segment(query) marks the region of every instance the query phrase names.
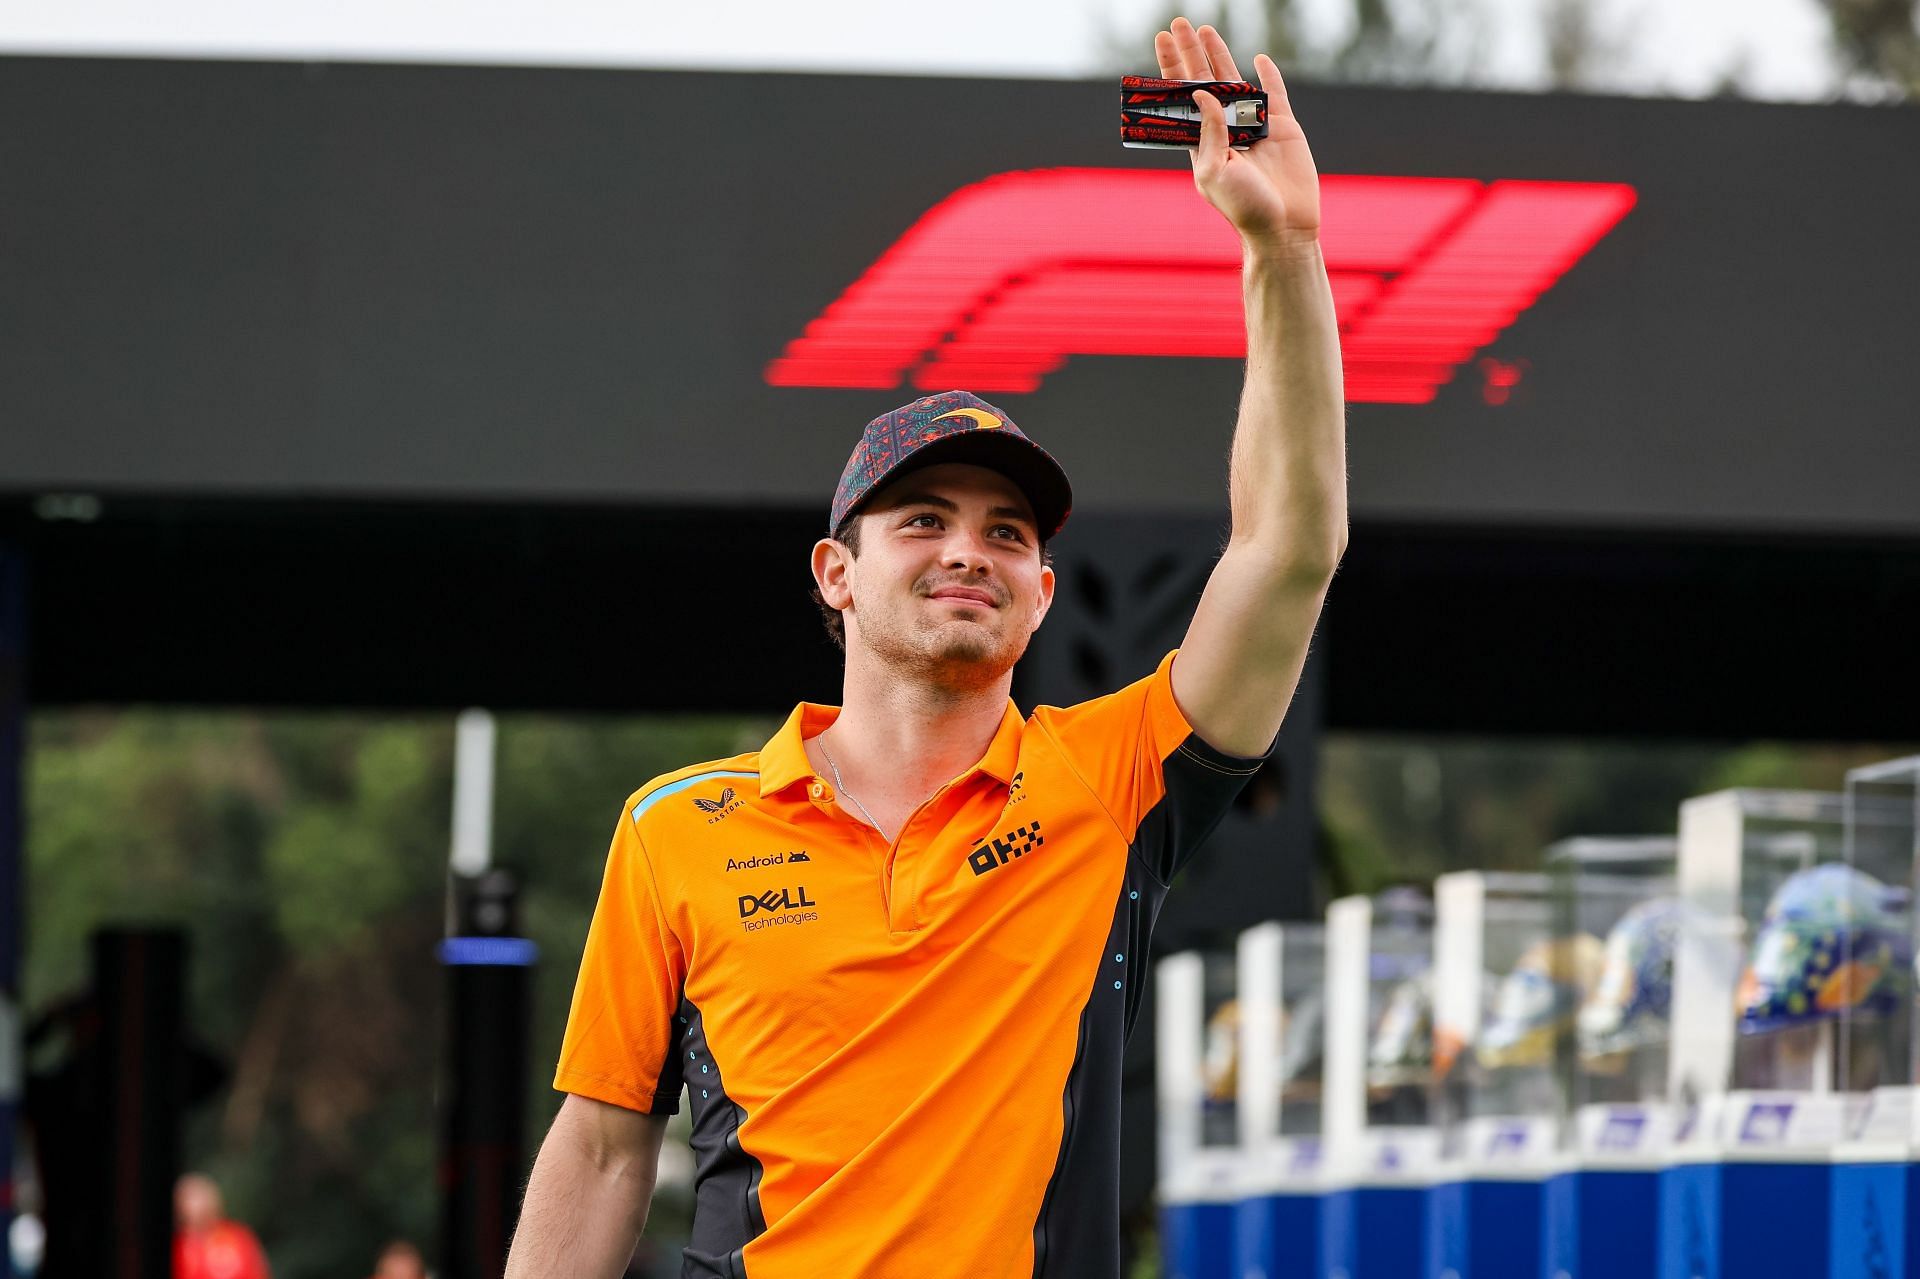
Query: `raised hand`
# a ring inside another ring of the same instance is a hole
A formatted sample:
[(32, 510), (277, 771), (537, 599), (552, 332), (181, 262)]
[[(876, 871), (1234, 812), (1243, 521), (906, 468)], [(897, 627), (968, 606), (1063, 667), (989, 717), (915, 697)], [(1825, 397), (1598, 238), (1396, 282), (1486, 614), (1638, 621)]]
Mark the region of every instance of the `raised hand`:
[[(1281, 73), (1272, 59), (1260, 53), (1253, 64), (1260, 84), (1269, 97), (1268, 136), (1243, 151), (1230, 148), (1224, 107), (1213, 95), (1199, 90), (1194, 96), (1202, 115), (1201, 142), (1192, 155), (1196, 186), (1253, 247), (1284, 250), (1315, 245), (1320, 229), (1319, 177), (1302, 129), (1292, 113)], [(1212, 26), (1195, 27), (1183, 16), (1155, 36), (1155, 51), (1162, 77), (1189, 80), (1242, 80), (1224, 40)]]

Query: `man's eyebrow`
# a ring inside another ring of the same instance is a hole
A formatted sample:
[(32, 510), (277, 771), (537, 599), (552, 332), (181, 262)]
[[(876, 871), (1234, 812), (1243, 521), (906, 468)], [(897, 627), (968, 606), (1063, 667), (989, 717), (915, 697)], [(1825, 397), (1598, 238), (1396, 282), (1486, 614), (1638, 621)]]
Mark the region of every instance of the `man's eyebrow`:
[[(915, 493), (905, 495), (892, 505), (895, 510), (911, 506), (929, 506), (951, 513), (957, 513), (960, 507), (952, 500), (930, 493)], [(989, 508), (988, 515), (994, 518), (1014, 519), (1030, 525), (1037, 525), (1035, 518), (1020, 508), (1004, 505)]]
[(902, 496), (892, 504), (895, 509), (917, 505), (924, 505), (951, 512), (957, 512), (959, 506), (951, 500), (933, 494), (911, 492)]

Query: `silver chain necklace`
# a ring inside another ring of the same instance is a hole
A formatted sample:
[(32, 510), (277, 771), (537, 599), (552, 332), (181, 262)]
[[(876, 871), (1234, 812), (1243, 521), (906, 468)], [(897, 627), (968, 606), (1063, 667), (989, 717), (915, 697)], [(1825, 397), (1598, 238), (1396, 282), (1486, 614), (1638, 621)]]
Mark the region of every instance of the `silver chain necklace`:
[(851, 802), (865, 819), (884, 839), (888, 837), (883, 827), (857, 798), (845, 786), (838, 768), (825, 742), (824, 733), (816, 739), (832, 774), (837, 792)]

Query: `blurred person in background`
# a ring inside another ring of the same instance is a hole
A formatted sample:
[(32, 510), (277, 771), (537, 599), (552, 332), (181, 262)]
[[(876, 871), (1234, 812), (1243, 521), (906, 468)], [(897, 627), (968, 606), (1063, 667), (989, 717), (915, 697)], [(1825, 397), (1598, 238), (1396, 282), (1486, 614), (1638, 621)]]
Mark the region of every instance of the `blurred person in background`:
[[(1347, 535), (1342, 371), (1333, 303), (1321, 247), (1318, 173), (1274, 62), (1262, 55), (1252, 67), (1270, 97), (1269, 136), (1241, 152), (1229, 147), (1223, 106), (1203, 95), (1195, 185), (1241, 236), (1248, 363), (1230, 463), (1231, 532), (1180, 647), (1137, 683), (1079, 705), (1021, 714), (1009, 699), (1013, 668), (1048, 611), (1056, 582), (1045, 548), (1069, 515), (1072, 494), (1062, 468), (996, 407), (960, 390), (926, 396), (870, 422), (843, 473), (810, 565), (829, 632), (847, 655), (841, 707), (801, 704), (763, 750), (672, 772), (633, 793), (617, 825), (554, 1082), (567, 1096), (535, 1163), (507, 1270), (508, 1279), (610, 1279), (626, 1270), (646, 1219), (667, 1121), (687, 1088), (697, 1166), (694, 1220), (681, 1274), (739, 1279), (881, 1276), (1118, 1279), (1121, 1049), (1146, 988), (1147, 935), (1168, 886), (1272, 748)], [(1179, 19), (1154, 39), (1161, 74), (1189, 81), (1242, 78), (1219, 33)], [(1188, 420), (1165, 431), (1168, 448), (1218, 448)], [(659, 600), (674, 625), (699, 625), (699, 600)], [(727, 589), (741, 590), (754, 566), (727, 565)], [(751, 663), (753, 636), (728, 637)]]
[(427, 1279), (428, 1273), (422, 1254), (413, 1244), (403, 1240), (396, 1240), (385, 1246), (378, 1257), (371, 1279)]
[(25, 1078), (24, 1119), (30, 1132), (45, 1231), (42, 1271), (55, 1279), (84, 1276), (98, 1265), (99, 1234), (97, 1224), (98, 1153), (112, 1145), (106, 1107), (102, 1102), (110, 1075), (103, 1045), (103, 1016), (97, 999), (87, 992), (55, 1002), (29, 1025), (22, 1045), (32, 1064)]
[(190, 1173), (180, 1178), (175, 1187), (174, 1279), (270, 1279), (270, 1271), (262, 1247), (249, 1227), (225, 1217), (223, 1197), (216, 1183), (203, 1173)]

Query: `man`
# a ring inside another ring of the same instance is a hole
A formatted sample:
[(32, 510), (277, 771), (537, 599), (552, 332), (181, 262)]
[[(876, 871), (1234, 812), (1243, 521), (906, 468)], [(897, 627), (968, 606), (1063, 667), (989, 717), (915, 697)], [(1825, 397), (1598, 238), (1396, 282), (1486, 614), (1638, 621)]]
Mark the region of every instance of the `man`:
[(428, 1273), (423, 1256), (416, 1246), (404, 1240), (396, 1240), (387, 1244), (378, 1256), (372, 1279), (427, 1279)]
[[(682, 1274), (760, 1278), (1116, 1275), (1119, 1054), (1143, 990), (1148, 931), (1167, 884), (1274, 741), (1346, 535), (1341, 375), (1332, 298), (1319, 248), (1318, 176), (1274, 63), (1262, 55), (1255, 68), (1271, 99), (1270, 138), (1241, 153), (1229, 149), (1221, 104), (1205, 96), (1195, 183), (1242, 235), (1249, 360), (1231, 464), (1232, 531), (1181, 647), (1148, 678), (1103, 699), (1022, 718), (1009, 701), (1012, 668), (1049, 608), (1055, 583), (1044, 549), (1071, 505), (1064, 473), (997, 408), (958, 391), (924, 398), (870, 423), (845, 472), (811, 564), (821, 601), (841, 625), (847, 664), (841, 708), (801, 705), (763, 751), (670, 773), (634, 793), (617, 827), (555, 1081), (568, 1095), (536, 1162), (508, 1269), (509, 1279), (620, 1274), (643, 1225), (664, 1128), (684, 1081), (692, 1105), (697, 1207)], [(1218, 33), (1178, 19), (1155, 39), (1161, 74), (1184, 79), (1240, 78)]]
[(223, 1198), (217, 1184), (205, 1174), (191, 1173), (181, 1177), (175, 1187), (176, 1230), (173, 1254), (173, 1279), (269, 1279), (267, 1260), (253, 1232), (244, 1224), (225, 1218)]

